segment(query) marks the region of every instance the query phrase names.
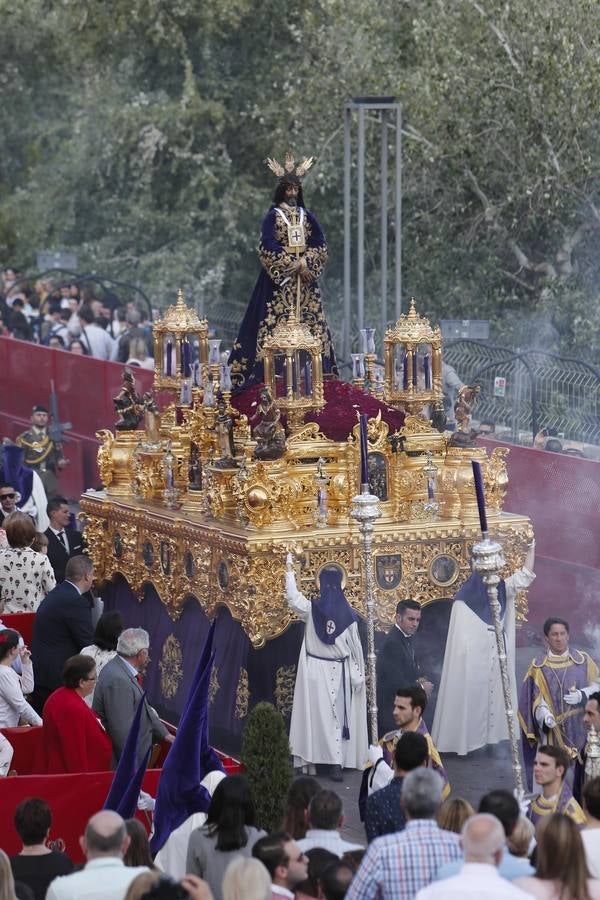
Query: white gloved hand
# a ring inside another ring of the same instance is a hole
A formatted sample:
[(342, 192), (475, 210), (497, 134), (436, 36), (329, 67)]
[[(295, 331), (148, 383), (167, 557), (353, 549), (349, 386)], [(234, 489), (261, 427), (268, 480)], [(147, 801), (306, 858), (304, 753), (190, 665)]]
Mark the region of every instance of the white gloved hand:
[(527, 817), (531, 801), (526, 799), (523, 792), (515, 788), (513, 791), (513, 795), (517, 801), (519, 805), (521, 815)]
[(544, 725), (549, 729), (553, 729), (558, 725), (554, 717), (550, 712), (544, 717)]
[(581, 690), (574, 690), (564, 695), (563, 700), (568, 704), (572, 706), (577, 705), (582, 702), (583, 696)]
[(293, 558), (291, 552), (288, 552), (286, 556), (286, 570), (289, 571), (293, 571)]
[(383, 750), (382, 746), (370, 744), (368, 751), (368, 756), (369, 762), (374, 766), (378, 760), (383, 758)]
[(155, 799), (145, 791), (141, 790), (138, 798), (137, 807), (140, 810), (148, 810), (153, 811), (155, 806)]

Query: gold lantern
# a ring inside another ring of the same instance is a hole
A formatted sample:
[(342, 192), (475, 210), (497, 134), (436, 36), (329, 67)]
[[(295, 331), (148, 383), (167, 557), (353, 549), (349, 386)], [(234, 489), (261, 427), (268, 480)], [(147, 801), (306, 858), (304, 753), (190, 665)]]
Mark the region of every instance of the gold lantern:
[[(208, 324), (206, 319), (199, 319), (195, 310), (186, 306), (184, 299), (183, 292), (179, 289), (176, 304), (168, 307), (162, 318), (153, 325), (155, 369), (154, 387), (158, 390), (166, 389), (180, 391), (183, 383), (197, 385), (203, 382), (208, 361)], [(193, 359), (194, 354), (193, 349), (197, 341), (199, 348), (199, 365)]]
[(320, 339), (314, 336), (306, 325), (298, 322), (295, 311), (292, 311), (287, 321), (276, 326), (271, 335), (265, 339), (261, 354), (264, 366), (264, 381), (281, 413), (287, 417), (288, 428), (293, 431), (301, 426), (307, 413), (323, 409), (325, 405), (323, 389), (322, 356), (322, 348)]
[(442, 377), (442, 339), (440, 327), (432, 328), (428, 319), (418, 315), (415, 308), (415, 300), (411, 297), (409, 313), (400, 317), (394, 327), (387, 329), (384, 337), (385, 359), (385, 401), (392, 406), (402, 408), (412, 415), (418, 414), (428, 403), (432, 410), (443, 404)]

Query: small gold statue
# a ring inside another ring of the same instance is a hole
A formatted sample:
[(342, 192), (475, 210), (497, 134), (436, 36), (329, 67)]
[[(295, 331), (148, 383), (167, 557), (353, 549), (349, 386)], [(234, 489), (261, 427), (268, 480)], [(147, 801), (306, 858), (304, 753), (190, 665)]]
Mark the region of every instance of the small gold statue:
[(264, 460), (272, 460), (279, 459), (285, 451), (285, 434), (280, 421), (281, 416), (280, 411), (274, 402), (268, 389), (264, 386), (259, 393), (259, 402), (255, 414), (251, 420), (253, 438), (258, 442), (254, 452), (254, 458)]

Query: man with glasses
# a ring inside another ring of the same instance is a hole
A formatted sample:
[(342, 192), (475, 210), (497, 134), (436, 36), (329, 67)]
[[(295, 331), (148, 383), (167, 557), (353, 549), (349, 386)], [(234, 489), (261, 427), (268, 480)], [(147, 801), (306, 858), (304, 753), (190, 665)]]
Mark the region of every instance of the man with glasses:
[(308, 858), (289, 834), (282, 832), (276, 832), (259, 839), (252, 848), (252, 856), (260, 861), (268, 870), (272, 883), (272, 900), (282, 897), (293, 900), (295, 887), (307, 879), (308, 871)]
[(0, 483), (0, 527), (3, 527), (4, 519), (17, 509), (17, 492), (11, 485), (4, 483)]
[(117, 655), (105, 665), (99, 676), (94, 694), (93, 709), (99, 716), (111, 740), (113, 749), (112, 766), (116, 767), (124, 747), (131, 724), (140, 701), (145, 704), (140, 723), (137, 764), (140, 764), (151, 745), (165, 740), (172, 742), (174, 738), (163, 724), (145, 696), (142, 677), (149, 662), (149, 633), (141, 628), (129, 628), (122, 631), (117, 643)]

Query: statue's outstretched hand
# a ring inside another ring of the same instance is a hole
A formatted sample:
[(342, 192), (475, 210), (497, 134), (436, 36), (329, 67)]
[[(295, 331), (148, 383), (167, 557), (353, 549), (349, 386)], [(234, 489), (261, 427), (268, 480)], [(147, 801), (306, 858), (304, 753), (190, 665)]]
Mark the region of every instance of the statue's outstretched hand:
[(292, 571), (293, 573), (293, 558), (291, 552), (288, 551), (287, 555), (286, 556), (286, 571)]

